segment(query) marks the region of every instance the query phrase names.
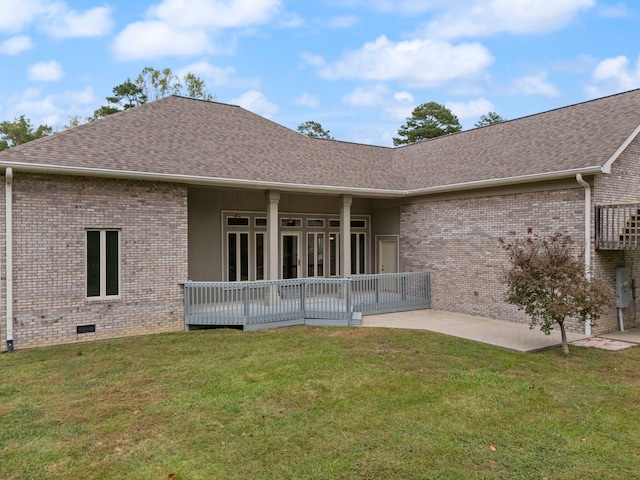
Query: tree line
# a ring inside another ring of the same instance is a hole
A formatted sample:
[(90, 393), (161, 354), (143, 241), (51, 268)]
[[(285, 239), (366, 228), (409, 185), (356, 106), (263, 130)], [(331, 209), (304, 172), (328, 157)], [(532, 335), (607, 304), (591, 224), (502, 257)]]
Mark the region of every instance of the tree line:
[[(77, 116), (71, 117), (63, 129), (71, 128), (87, 122), (92, 121), (171, 95), (178, 95), (210, 101), (216, 97), (208, 91), (204, 80), (190, 72), (180, 77), (167, 68), (160, 70), (146, 66), (134, 80), (128, 78), (122, 83), (114, 87), (110, 96), (105, 97), (106, 104), (96, 109), (91, 116), (83, 119)], [(443, 105), (436, 102), (427, 102), (416, 107), (398, 131), (398, 136), (393, 138), (394, 145), (398, 146), (416, 143), (432, 138), (458, 132), (462, 130), (458, 117)], [(0, 122), (0, 151), (49, 135), (53, 132), (53, 127), (46, 125), (35, 126), (23, 115), (11, 121)], [(300, 133), (313, 138), (334, 139), (320, 123), (311, 120), (300, 124), (297, 129)], [(505, 121), (497, 112), (489, 112), (481, 116), (475, 127), (487, 126)]]
[[(129, 77), (122, 83), (113, 88), (112, 95), (106, 97), (107, 103), (94, 111), (93, 115), (83, 118), (77, 116), (69, 118), (68, 123), (61, 128), (68, 129), (125, 110), (171, 95), (180, 95), (210, 101), (214, 100), (215, 96), (208, 91), (205, 81), (195, 74), (190, 72), (181, 77), (175, 74), (168, 68), (158, 70), (152, 67), (145, 67), (133, 81)], [(29, 119), (22, 115), (11, 121), (0, 122), (0, 151), (44, 137), (53, 133), (53, 128), (48, 125), (33, 126)]]
[[(417, 106), (412, 112), (411, 116), (406, 119), (406, 123), (401, 126), (398, 131), (398, 137), (393, 138), (394, 146), (398, 146), (416, 143), (433, 138), (458, 132), (462, 130), (458, 117), (443, 105), (436, 102), (429, 102)], [(297, 127), (298, 132), (313, 138), (334, 139), (320, 123), (313, 121), (307, 121)], [(481, 127), (507, 121), (496, 112), (491, 111), (481, 116), (475, 127)]]

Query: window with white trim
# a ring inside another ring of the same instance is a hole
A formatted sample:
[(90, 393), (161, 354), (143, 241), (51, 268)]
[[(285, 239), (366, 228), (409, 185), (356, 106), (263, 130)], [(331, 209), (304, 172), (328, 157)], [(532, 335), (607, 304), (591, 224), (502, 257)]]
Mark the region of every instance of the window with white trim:
[(365, 274), (366, 258), (365, 254), (366, 248), (366, 237), (365, 233), (351, 233), (351, 274)]
[(86, 233), (86, 293), (88, 298), (101, 298), (114, 297), (120, 295), (120, 231), (113, 229), (88, 229)]

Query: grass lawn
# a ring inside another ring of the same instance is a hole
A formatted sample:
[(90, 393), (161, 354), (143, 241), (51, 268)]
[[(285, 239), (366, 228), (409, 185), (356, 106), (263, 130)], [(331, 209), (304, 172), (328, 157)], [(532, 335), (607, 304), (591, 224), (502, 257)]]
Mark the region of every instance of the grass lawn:
[(614, 352), (573, 347), (567, 359), (557, 349), (527, 355), (428, 332), (390, 329), (298, 327), (263, 331), (209, 330), (22, 351), (0, 355), (0, 479), (416, 479), (640, 479), (640, 348)]

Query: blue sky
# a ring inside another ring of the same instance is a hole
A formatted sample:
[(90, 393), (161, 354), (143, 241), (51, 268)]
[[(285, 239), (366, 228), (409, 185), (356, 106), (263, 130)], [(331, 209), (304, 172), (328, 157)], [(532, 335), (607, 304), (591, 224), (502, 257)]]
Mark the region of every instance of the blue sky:
[(204, 80), (217, 101), (239, 105), (293, 129), (307, 120), (319, 121), (336, 139), (391, 146), (393, 137), (417, 104), (433, 101), (444, 104), (458, 115), (464, 129), (472, 128), (480, 115), (492, 111), (511, 119), (640, 87), (640, 6), (637, 2), (594, 0), (384, 0), (113, 0), (0, 0), (0, 120), (11, 120), (23, 114), (35, 124), (46, 123), (60, 129), (72, 116), (87, 117), (104, 102), (114, 86), (136, 76), (145, 67), (170, 68), (176, 73), (194, 72)]

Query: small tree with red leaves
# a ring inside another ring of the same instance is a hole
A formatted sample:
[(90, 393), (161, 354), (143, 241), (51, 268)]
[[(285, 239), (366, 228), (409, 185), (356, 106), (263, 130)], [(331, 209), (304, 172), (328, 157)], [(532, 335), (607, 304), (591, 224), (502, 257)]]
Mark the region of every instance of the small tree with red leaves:
[(507, 301), (527, 313), (531, 318), (531, 329), (538, 325), (543, 333), (549, 334), (555, 324), (559, 326), (562, 336), (562, 348), (565, 355), (569, 354), (565, 325), (565, 320), (569, 318), (577, 318), (584, 322), (588, 317), (593, 322), (600, 317), (603, 307), (609, 303), (612, 296), (609, 288), (601, 281), (587, 277), (584, 263), (579, 255), (575, 255), (573, 242), (570, 236), (560, 233), (544, 236), (533, 234), (530, 227), (525, 236), (518, 236), (512, 231), (508, 239), (499, 238), (500, 246), (509, 253), (510, 267), (506, 272)]

